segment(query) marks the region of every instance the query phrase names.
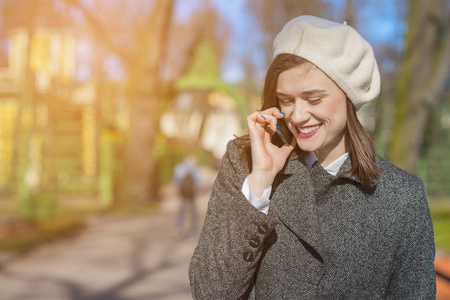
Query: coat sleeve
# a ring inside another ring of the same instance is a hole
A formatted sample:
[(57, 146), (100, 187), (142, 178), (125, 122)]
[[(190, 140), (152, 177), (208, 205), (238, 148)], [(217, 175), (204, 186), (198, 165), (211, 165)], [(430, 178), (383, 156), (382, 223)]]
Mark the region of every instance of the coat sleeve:
[(208, 210), (197, 247), (194, 252), (189, 268), (189, 275), (193, 299), (246, 299), (251, 291), (255, 281), (256, 271), (263, 252), (264, 241), (274, 228), (276, 223), (275, 215), (269, 209), (269, 215), (264, 214), (251, 205), (242, 193), (241, 188), (247, 174), (240, 156), (242, 150), (234, 140), (227, 144), (227, 151), (223, 158), (221, 167), (215, 182), (208, 206)]
[(421, 180), (416, 177), (416, 182), (410, 190), (409, 196), (403, 211), (402, 230), (402, 238), (396, 253), (395, 262), (395, 271), (391, 278), (386, 299), (435, 299), (436, 295), (436, 286), (434, 264), (435, 250), (433, 228), (427, 201)]

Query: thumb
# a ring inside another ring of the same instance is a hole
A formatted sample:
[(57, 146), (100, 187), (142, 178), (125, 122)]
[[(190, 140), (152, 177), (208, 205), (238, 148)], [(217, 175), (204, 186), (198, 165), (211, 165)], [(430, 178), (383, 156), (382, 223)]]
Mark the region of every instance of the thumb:
[(283, 145), (281, 148), (281, 149), (286, 156), (287, 157), (294, 149), (297, 144), (297, 141), (295, 137), (292, 137), (291, 144), (289, 145)]

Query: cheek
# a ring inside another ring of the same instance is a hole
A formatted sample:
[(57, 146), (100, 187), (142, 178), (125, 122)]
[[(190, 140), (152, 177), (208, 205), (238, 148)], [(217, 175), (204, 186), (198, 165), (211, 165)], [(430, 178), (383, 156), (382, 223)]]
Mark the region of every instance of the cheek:
[(280, 111), (284, 113), (285, 114), (285, 118), (290, 116), (292, 113), (293, 107), (292, 109), (293, 105), (289, 105), (291, 106), (280, 106)]
[(346, 127), (347, 119), (346, 108), (338, 107), (336, 107), (336, 110), (332, 111), (330, 117), (331, 115), (331, 123), (334, 130), (332, 130), (339, 133), (342, 132)]
[(291, 133), (295, 136), (297, 133), (297, 132), (295, 128), (296, 127), (291, 126), (291, 121), (290, 116), (288, 116), (286, 115), (283, 119), (287, 127)]
[(283, 119), (288, 127), (289, 125), (290, 120), (291, 122), (291, 118), (293, 110), (293, 106), (290, 106), (286, 107), (281, 107), (280, 111), (284, 113), (284, 115), (285, 115)]
[(339, 105), (337, 106), (335, 111), (336, 113), (336, 121), (341, 124), (346, 124), (347, 114), (346, 106), (345, 104), (343, 105)]
[(335, 126), (337, 126), (341, 127), (340, 125), (344, 124), (345, 126), (347, 117), (346, 112), (346, 102), (341, 99), (333, 99), (333, 101), (330, 101), (330, 105), (326, 107), (327, 108), (323, 111), (324, 115), (324, 116), (328, 116), (328, 117)]

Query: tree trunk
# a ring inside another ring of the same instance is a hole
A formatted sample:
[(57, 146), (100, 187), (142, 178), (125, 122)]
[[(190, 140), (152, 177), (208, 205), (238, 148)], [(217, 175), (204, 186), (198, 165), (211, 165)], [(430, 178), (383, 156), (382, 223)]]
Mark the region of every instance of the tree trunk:
[(346, 0), (345, 9), (345, 20), (347, 24), (353, 27), (355, 27), (355, 13), (353, 5), (353, 0)]
[(153, 152), (155, 138), (158, 131), (158, 124), (160, 109), (166, 90), (159, 77), (160, 73), (160, 66), (167, 50), (168, 35), (173, 9), (173, 0), (155, 0), (154, 8), (148, 18), (143, 30), (130, 29), (140, 34), (136, 39), (140, 42), (132, 47), (138, 50), (131, 58), (127, 50), (128, 45), (120, 45), (113, 42), (114, 32), (109, 32), (107, 28), (96, 18), (94, 14), (84, 7), (80, 0), (65, 0), (80, 9), (92, 27), (97, 33), (97, 37), (113, 52), (120, 56), (122, 60), (127, 66), (129, 71), (127, 97), (130, 102), (129, 111), (130, 125), (122, 151), (123, 157), (121, 172), (116, 188), (115, 202), (142, 205), (151, 201), (151, 186), (156, 164)]
[(161, 64), (167, 42), (168, 28), (171, 17), (173, 5), (173, 0), (159, 0), (156, 4), (152, 14), (149, 18), (148, 31), (141, 46), (137, 60), (139, 63), (134, 64), (130, 73), (128, 95), (130, 101), (130, 125), (125, 146), (123, 174), (119, 189), (118, 201), (138, 205), (142, 205), (152, 201), (151, 181), (154, 180), (156, 163), (153, 151), (155, 138), (158, 131), (158, 115), (163, 95), (162, 87), (159, 76)]
[(390, 160), (399, 167), (411, 173), (415, 174), (421, 148), (424, 135), (424, 131), (431, 108), (436, 104), (438, 100), (448, 74), (450, 42), (448, 35), (449, 27), (446, 19), (447, 7), (445, 0), (428, 1), (424, 0), (410, 1), (410, 8), (408, 22), (408, 33), (406, 37), (406, 49), (405, 58), (398, 78), (396, 96), (397, 106), (389, 154)]

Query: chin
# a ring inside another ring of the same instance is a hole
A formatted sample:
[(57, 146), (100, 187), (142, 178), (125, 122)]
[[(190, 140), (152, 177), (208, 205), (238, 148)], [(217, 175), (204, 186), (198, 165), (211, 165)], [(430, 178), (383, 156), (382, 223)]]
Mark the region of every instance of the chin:
[(300, 149), (306, 152), (310, 152), (318, 150), (317, 149), (317, 147), (309, 146), (311, 145), (303, 145), (299, 143), (298, 144)]
[(306, 140), (298, 137), (296, 138), (298, 147), (302, 150), (308, 152), (314, 151), (318, 149), (319, 147), (319, 146), (316, 140), (312, 141), (313, 140)]

